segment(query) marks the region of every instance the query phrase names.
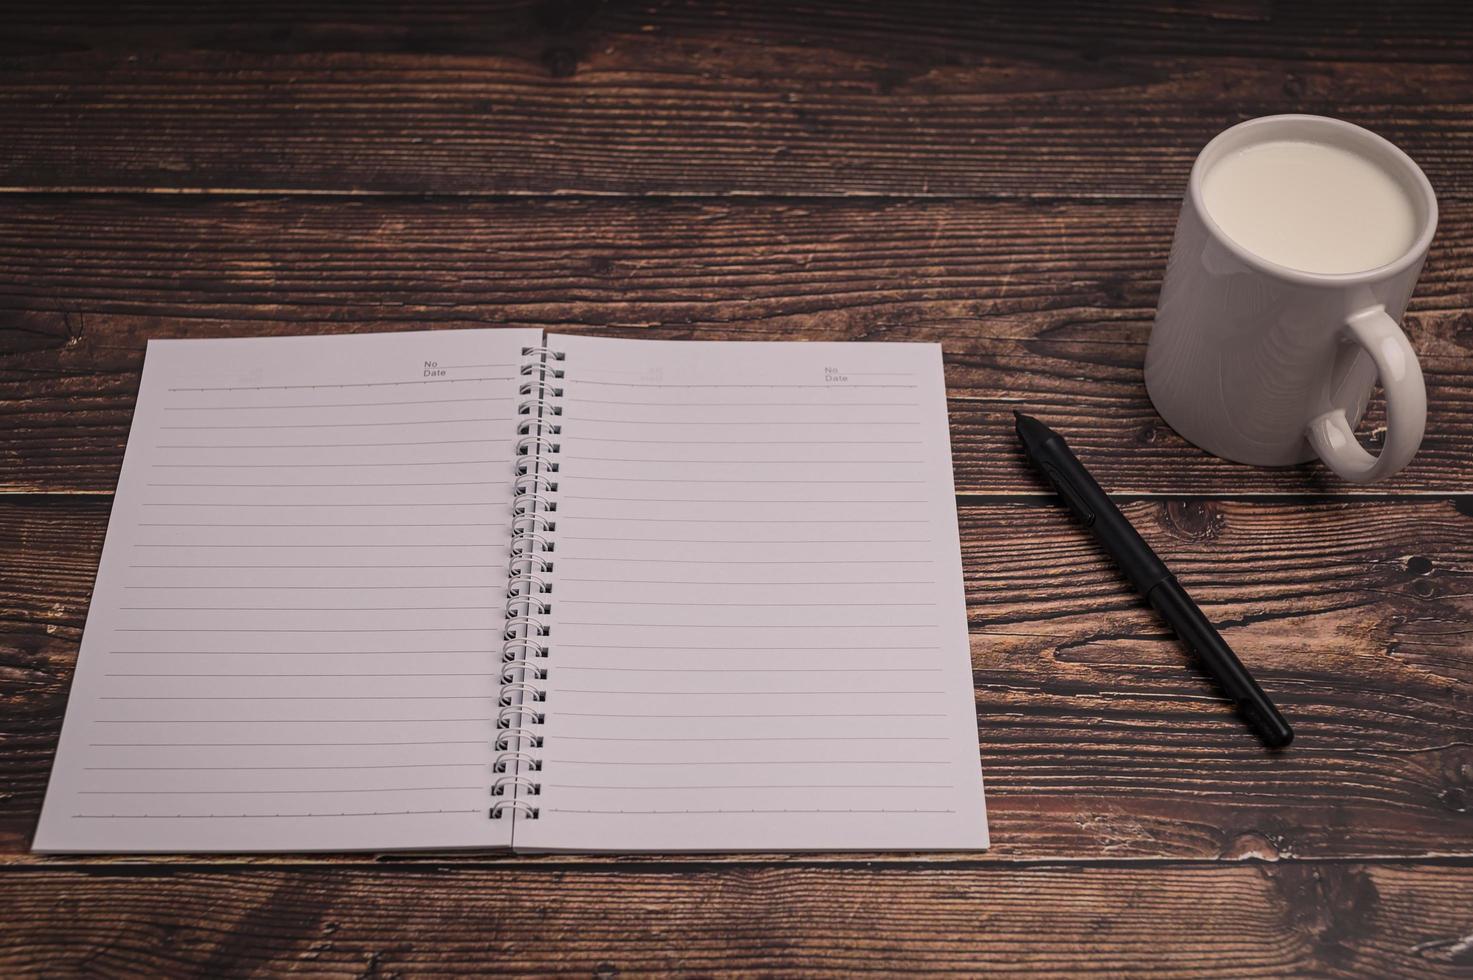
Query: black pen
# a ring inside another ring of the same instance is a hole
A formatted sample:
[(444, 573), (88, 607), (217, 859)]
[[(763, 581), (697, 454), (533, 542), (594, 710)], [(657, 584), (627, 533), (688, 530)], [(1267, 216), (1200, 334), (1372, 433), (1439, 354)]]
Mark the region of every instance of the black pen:
[(1213, 677), (1224, 694), (1232, 700), (1249, 728), (1270, 748), (1284, 748), (1294, 739), (1291, 727), (1173, 575), (1110, 500), (1057, 433), (1035, 418), (1015, 412), (1017, 433), (1028, 456), (1050, 482), (1078, 519), (1088, 528), (1134, 586), (1197, 655), (1204, 669)]

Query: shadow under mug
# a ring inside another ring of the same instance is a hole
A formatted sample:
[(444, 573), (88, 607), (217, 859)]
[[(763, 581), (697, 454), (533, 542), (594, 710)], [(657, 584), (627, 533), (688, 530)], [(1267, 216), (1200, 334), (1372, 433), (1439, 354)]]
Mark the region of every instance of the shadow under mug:
[[(1310, 115), (1279, 115), (1248, 120), (1220, 133), (1197, 155), (1182, 208), (1146, 356), (1145, 381), (1158, 414), (1181, 436), (1208, 452), (1238, 462), (1264, 466), (1293, 465), (1318, 457), (1342, 479), (1367, 484), (1393, 475), (1413, 459), (1425, 428), (1426, 394), (1419, 362), (1399, 324), (1421, 269), (1437, 224), (1437, 203), (1429, 181), (1409, 156), (1385, 139), (1345, 121)], [(1281, 139), (1339, 146), (1372, 162), (1398, 182), (1414, 210), (1416, 233), (1410, 249), (1388, 264), (1362, 272), (1331, 274), (1304, 272), (1265, 259), (1232, 241), (1207, 211), (1203, 197), (1204, 177), (1223, 156), (1256, 144)], [(1379, 457), (1365, 451), (1354, 435), (1378, 378), (1387, 402), (1387, 433)]]

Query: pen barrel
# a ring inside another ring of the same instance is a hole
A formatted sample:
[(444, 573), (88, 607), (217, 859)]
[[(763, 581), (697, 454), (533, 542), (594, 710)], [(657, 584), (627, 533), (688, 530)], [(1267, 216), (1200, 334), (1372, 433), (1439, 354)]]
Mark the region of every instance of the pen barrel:
[(1053, 438), (1042, 447), (1038, 461), (1041, 470), (1074, 514), (1100, 542), (1135, 588), (1143, 595), (1171, 575), (1167, 568), (1084, 467), (1073, 456), (1061, 438)]
[(1144, 596), (1199, 659), (1206, 672), (1215, 678), (1222, 692), (1233, 701), (1245, 723), (1272, 749), (1287, 746), (1293, 739), (1293, 730), (1221, 637), (1165, 566), (1071, 451), (1061, 437), (1035, 419), (1017, 413), (1018, 435), (1030, 457), (1079, 521), (1088, 528), (1140, 594)]
[(1169, 575), (1148, 592), (1147, 599), (1179, 637), (1201, 660), (1208, 673), (1215, 678), (1222, 692), (1233, 701), (1245, 721), (1270, 748), (1282, 748), (1293, 740), (1293, 730), (1221, 636), (1175, 579)]

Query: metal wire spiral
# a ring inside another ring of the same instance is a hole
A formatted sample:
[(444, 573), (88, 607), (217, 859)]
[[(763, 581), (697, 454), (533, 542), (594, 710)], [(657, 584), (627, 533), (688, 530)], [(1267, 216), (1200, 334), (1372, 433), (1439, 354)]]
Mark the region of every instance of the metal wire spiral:
[(507, 571), (506, 615), (494, 750), (491, 819), (500, 819), (508, 811), (526, 819), (538, 819), (540, 809), (527, 798), (539, 796), (543, 787), (535, 775), (543, 765), (534, 751), (541, 748), (546, 692), (539, 684), (548, 676), (551, 653), (547, 617), (552, 609), (553, 533), (556, 527), (557, 482), (562, 386), (564, 353), (542, 346), (525, 348), (519, 391), (517, 438), (514, 449), (510, 558)]

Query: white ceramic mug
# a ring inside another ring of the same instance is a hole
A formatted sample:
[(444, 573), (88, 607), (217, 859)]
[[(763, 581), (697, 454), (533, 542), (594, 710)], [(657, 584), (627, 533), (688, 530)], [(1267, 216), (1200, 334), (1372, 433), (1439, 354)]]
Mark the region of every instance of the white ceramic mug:
[[(1307, 115), (1280, 115), (1249, 120), (1221, 133), (1198, 154), (1182, 208), (1146, 357), (1145, 376), (1148, 392), (1161, 417), (1180, 435), (1208, 452), (1239, 462), (1267, 466), (1298, 464), (1317, 456), (1341, 478), (1362, 484), (1381, 480), (1401, 470), (1415, 455), (1425, 428), (1426, 396), (1420, 364), (1399, 323), (1422, 267), (1437, 223), (1437, 203), (1428, 179), (1404, 152), (1370, 131), (1339, 120)], [(1315, 143), (1346, 150), (1381, 168), (1404, 192), (1412, 213), (1411, 245), (1395, 259), (1365, 271), (1332, 274), (1301, 271), (1263, 257), (1230, 238), (1208, 210), (1202, 188), (1213, 167), (1231, 155), (1273, 140)], [(1362, 448), (1354, 434), (1378, 377), (1387, 401), (1387, 432), (1379, 457)]]

